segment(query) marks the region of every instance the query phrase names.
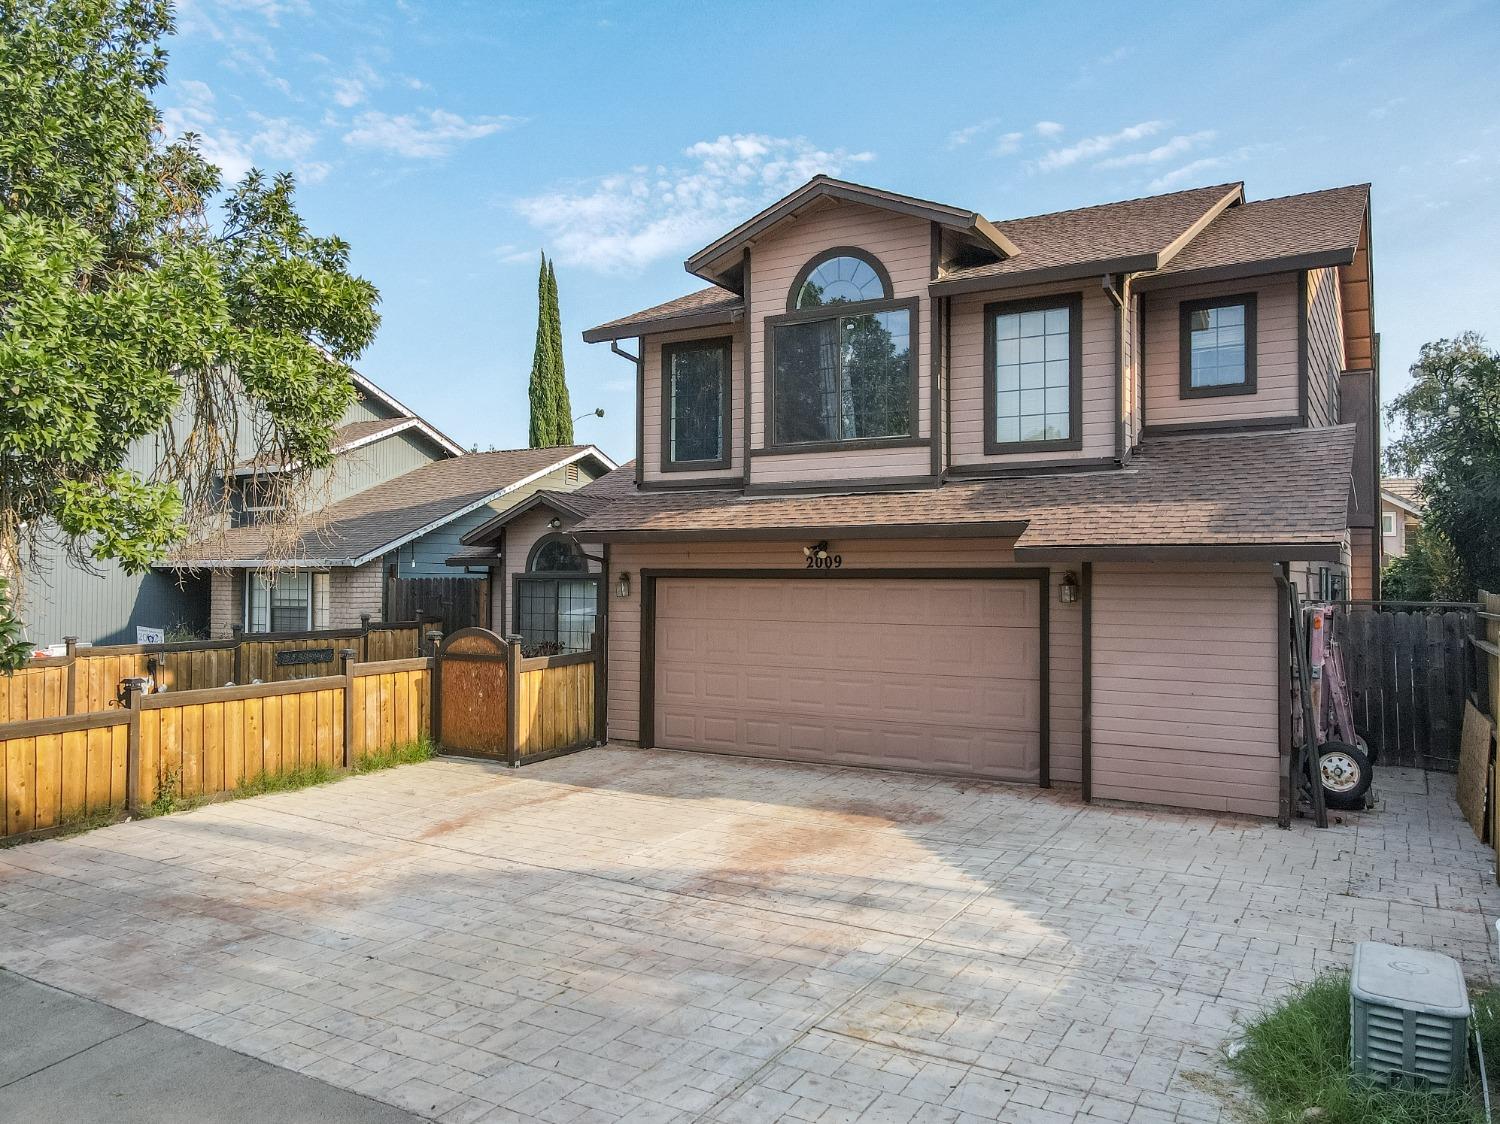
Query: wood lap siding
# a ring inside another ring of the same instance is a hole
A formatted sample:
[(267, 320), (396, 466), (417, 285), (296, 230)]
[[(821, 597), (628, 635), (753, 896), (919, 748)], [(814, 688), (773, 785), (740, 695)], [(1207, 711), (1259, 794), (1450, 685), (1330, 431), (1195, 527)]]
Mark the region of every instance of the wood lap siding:
[[(951, 462), (955, 468), (983, 464), (1023, 464), (1027, 462), (1112, 457), (1115, 452), (1114, 425), (1117, 409), (1115, 378), (1115, 308), (1094, 278), (1084, 285), (1034, 287), (994, 293), (967, 294), (953, 299), (949, 370), (952, 447)], [(984, 394), (984, 305), (1045, 295), (1064, 296), (1081, 292), (1083, 297), (1082, 382), (1082, 449), (985, 455), (985, 413), (992, 408)]]
[(1093, 575), (1093, 795), (1100, 798), (1267, 816), (1277, 813), (1279, 747), (1278, 706), (1277, 590), (1269, 563), (1261, 565), (1224, 566), (1096, 564)]
[[(642, 418), (642, 449), (637, 452), (642, 458), (643, 478), (648, 481), (666, 481), (679, 485), (691, 480), (739, 480), (743, 473), (744, 345), (743, 327), (719, 326), (647, 337), (643, 341), (644, 412)], [(727, 405), (730, 416), (730, 464), (727, 469), (685, 472), (662, 472), (662, 350), (664, 345), (700, 339), (720, 339), (732, 336), (731, 363), (731, 391)]]
[[(911, 322), (917, 341), (918, 415), (916, 436), (925, 440), (930, 434), (930, 335), (928, 286), (931, 279), (931, 231), (929, 222), (852, 203), (837, 203), (809, 210), (794, 222), (783, 225), (753, 249), (748, 327), (751, 356), (751, 450), (766, 447), (764, 377), (765, 344), (764, 317), (785, 314), (792, 281), (805, 264), (817, 253), (838, 246), (856, 246), (877, 258), (890, 275), (894, 297), (920, 300)], [(863, 452), (858, 450), (752, 457), (752, 484), (804, 483), (809, 481), (928, 475), (931, 469), (930, 452), (926, 447)], [(649, 465), (655, 447), (648, 434), (645, 450)], [(648, 385), (646, 407), (648, 419), (653, 408)]]
[(1311, 425), (1325, 426), (1338, 424), (1340, 416), (1339, 397), (1341, 373), (1345, 368), (1341, 297), (1335, 268), (1309, 270), (1307, 280), (1308, 406)]
[[(1143, 296), (1146, 322), (1144, 342), (1145, 424), (1149, 426), (1251, 421), (1263, 417), (1290, 417), (1299, 414), (1298, 289), (1296, 274), (1279, 274), (1259, 279), (1244, 279), (1150, 293)], [(1257, 389), (1255, 393), (1186, 399), (1180, 397), (1180, 303), (1208, 297), (1257, 292)]]
[[(780, 543), (613, 544), (611, 552), (611, 581), (608, 585), (609, 617), (608, 733), (612, 740), (636, 743), (639, 736), (641, 569), (743, 569), (796, 570), (803, 565), (800, 541)], [(1051, 776), (1057, 781), (1078, 781), (1081, 776), (1081, 606), (1059, 604), (1057, 590), (1065, 569), (1052, 572), (1049, 607)], [(832, 544), (843, 554), (845, 567), (858, 570), (900, 568), (1007, 567), (1015, 565), (1009, 540), (949, 540), (862, 540)], [(622, 600), (614, 595), (613, 576), (628, 570), (634, 579), (630, 597)], [(837, 575), (809, 579), (839, 581)]]

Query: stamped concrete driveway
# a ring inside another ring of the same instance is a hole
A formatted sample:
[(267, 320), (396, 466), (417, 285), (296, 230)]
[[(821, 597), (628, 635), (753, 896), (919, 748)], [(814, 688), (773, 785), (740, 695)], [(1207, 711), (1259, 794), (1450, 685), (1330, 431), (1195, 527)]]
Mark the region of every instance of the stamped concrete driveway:
[(1454, 812), (1449, 779), (1384, 773), (1385, 808), (1323, 832), (1202, 816), (1079, 805), (1072, 794), (846, 769), (781, 765), (668, 752), (602, 749), (516, 771), (452, 759), (0, 852), (0, 966), (440, 1121), (1209, 1121), (1229, 1118), (1214, 1060), (1236, 1017), (1325, 966), (1347, 964), (1353, 941), (1374, 937), (1445, 950), (1481, 973), (1493, 966), (1487, 919), (1500, 911), (1490, 856)]

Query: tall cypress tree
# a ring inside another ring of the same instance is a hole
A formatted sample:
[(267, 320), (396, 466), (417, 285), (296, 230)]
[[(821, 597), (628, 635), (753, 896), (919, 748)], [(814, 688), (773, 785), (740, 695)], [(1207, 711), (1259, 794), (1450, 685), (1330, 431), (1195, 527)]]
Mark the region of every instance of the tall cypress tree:
[(549, 309), (550, 301), (549, 268), (544, 252), (540, 261), (538, 287), (538, 318), (533, 361), (528, 390), (530, 416), (528, 441), (532, 449), (558, 444), (555, 423), (554, 395), (552, 388), (555, 361)]
[(549, 331), (549, 348), (553, 365), (551, 382), (554, 425), (554, 444), (571, 445), (574, 440), (573, 420), (570, 397), (566, 382), (559, 298), (554, 263), (547, 261), (547, 274)]

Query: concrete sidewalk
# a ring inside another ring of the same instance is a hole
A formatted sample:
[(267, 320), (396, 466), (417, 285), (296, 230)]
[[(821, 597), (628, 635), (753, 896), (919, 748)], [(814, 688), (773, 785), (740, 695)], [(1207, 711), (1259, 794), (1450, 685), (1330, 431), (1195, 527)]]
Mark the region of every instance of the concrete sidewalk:
[(0, 969), (0, 1120), (47, 1124), (204, 1124), (307, 1124), (313, 1122), (376, 1124), (408, 1124), (423, 1119), (380, 1102), (332, 1086), (88, 999), (80, 998)]

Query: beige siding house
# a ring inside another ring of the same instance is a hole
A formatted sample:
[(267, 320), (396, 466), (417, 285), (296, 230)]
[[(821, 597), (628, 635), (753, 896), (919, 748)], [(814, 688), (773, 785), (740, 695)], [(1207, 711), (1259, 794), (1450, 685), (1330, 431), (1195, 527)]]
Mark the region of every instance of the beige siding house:
[(1380, 505), (1380, 529), (1383, 555), (1386, 560), (1404, 556), (1407, 550), (1407, 540), (1412, 531), (1420, 526), (1424, 506), (1422, 496), (1420, 479), (1408, 477), (1387, 477), (1381, 480)]
[[(661, 748), (904, 770), (1067, 788), (1083, 800), (1106, 799), (1265, 816), (1287, 816), (1290, 739), (1286, 585), (1348, 589), (1351, 571), (1378, 569), (1379, 533), (1369, 507), (1377, 445), (1365, 186), (1251, 203), (1238, 183), (996, 223), (970, 210), (819, 176), (690, 257), (685, 266), (711, 287), (587, 331), (636, 364), (639, 413), (636, 461), (570, 496), (540, 496), (465, 539), (506, 566), (514, 591), (541, 579), (539, 545), (552, 535), (574, 552), (570, 580), (592, 582), (607, 643), (608, 737)], [(512, 603), (509, 621), (525, 636), (524, 606)]]

